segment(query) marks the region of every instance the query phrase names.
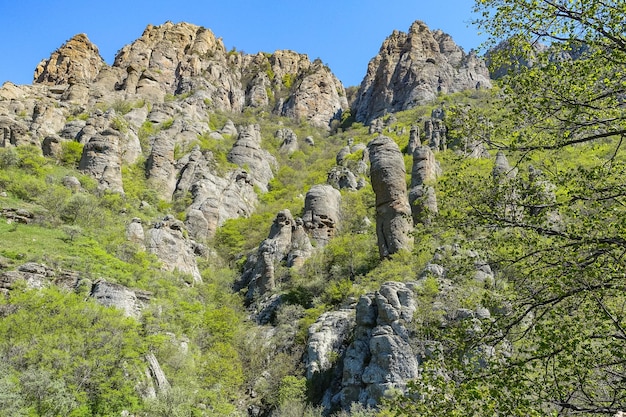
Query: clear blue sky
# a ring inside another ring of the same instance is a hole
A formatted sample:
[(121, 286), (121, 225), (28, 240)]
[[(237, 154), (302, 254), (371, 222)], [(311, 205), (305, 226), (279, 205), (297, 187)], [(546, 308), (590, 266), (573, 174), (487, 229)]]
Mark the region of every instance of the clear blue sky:
[(148, 24), (160, 25), (166, 21), (179, 22), (184, 21), (209, 28), (216, 36), (221, 37), (227, 49), (235, 47), (248, 53), (271, 52), (280, 49), (289, 49), (308, 54), (310, 59), (321, 58), (346, 86), (359, 85), (366, 71), (369, 60), (376, 55), (383, 40), (395, 29), (406, 32), (413, 21), (422, 20), (432, 29), (440, 29), (450, 34), (466, 51), (478, 47), (481, 41), (477, 34), (477, 29), (471, 25), (473, 0), (359, 0), (293, 0), (289, 1), (215, 0), (182, 0), (176, 1), (146, 0), (65, 0), (0, 0), (0, 84), (8, 80), (18, 84), (31, 84), (35, 66), (76, 33), (85, 33), (98, 48), (105, 61), (111, 65), (118, 50), (139, 37)]

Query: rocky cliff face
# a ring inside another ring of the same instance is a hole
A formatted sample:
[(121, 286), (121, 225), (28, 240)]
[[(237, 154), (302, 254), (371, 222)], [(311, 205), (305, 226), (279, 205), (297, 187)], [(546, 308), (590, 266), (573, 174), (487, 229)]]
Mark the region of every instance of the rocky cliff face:
[(187, 23), (167, 23), (160, 26), (148, 26), (140, 38), (120, 50), (111, 67), (104, 63), (96, 48), (85, 35), (77, 35), (52, 54), (50, 58), (41, 62), (35, 72), (34, 83), (52, 86), (68, 100), (85, 105), (105, 101), (145, 99), (154, 102), (162, 102), (172, 96), (194, 94), (217, 110), (240, 112), (249, 107), (265, 107), (277, 114), (308, 121), (317, 127), (327, 127), (332, 120), (339, 118), (348, 105), (344, 87), (328, 68), (319, 61), (311, 62), (306, 55), (288, 51), (277, 51), (273, 54), (261, 53), (250, 55), (234, 51), (227, 52), (222, 42), (208, 29)]
[(471, 51), (468, 55), (454, 42), (450, 36), (438, 30), (432, 32), (423, 22), (417, 21), (410, 26), (408, 33), (394, 31), (383, 43), (377, 56), (371, 60), (352, 107), (357, 121), (367, 123), (384, 114), (408, 109), (432, 100), (440, 93), (448, 93), (477, 88), (489, 88), (491, 84), (488, 71), (484, 62)]
[(99, 53), (98, 49), (88, 38), (85, 34), (78, 34), (69, 40), (51, 55), (49, 59), (41, 61), (35, 71), (34, 78), (34, 82), (49, 85), (62, 85), (87, 84), (93, 82), (102, 68), (106, 65)]

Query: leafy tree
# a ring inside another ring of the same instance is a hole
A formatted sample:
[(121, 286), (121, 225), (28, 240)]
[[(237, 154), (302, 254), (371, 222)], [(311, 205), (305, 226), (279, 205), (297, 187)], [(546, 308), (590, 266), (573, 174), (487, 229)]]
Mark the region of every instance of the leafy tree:
[[(509, 312), (498, 317), (480, 341), (496, 344), (506, 338), (512, 342), (512, 354), (506, 370), (515, 369), (520, 385), (516, 389), (532, 400), (533, 408), (543, 413), (597, 415), (611, 415), (626, 408), (626, 318), (625, 299), (626, 209), (624, 205), (626, 166), (622, 145), (626, 132), (626, 115), (623, 101), (626, 88), (626, 35), (623, 24), (626, 7), (624, 1), (572, 0), (477, 0), (475, 8), (482, 16), (476, 23), (490, 35), (492, 44), (507, 40), (489, 56), (495, 68), (508, 68), (508, 73), (502, 80), (502, 95), (510, 129), (483, 136), (492, 147), (507, 151), (520, 174), (503, 185), (497, 178), (479, 181), (460, 179), (458, 185), (474, 184), (477, 192), (465, 197), (475, 235), (477, 225), (486, 237), (483, 248), (489, 251), (499, 273), (513, 288)], [(554, 191), (553, 199), (539, 198), (537, 176), (543, 185), (552, 184)], [(452, 387), (467, 384), (477, 378), (462, 372)], [(514, 210), (497, 202), (504, 199), (516, 206)], [(467, 218), (456, 226), (468, 226)], [(551, 220), (537, 213), (552, 214)]]

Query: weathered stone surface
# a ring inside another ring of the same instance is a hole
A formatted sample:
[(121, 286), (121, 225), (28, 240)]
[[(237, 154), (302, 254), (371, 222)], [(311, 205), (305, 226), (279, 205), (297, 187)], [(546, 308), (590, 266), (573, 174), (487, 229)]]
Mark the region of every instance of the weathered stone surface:
[(57, 85), (85, 83), (90, 83), (95, 80), (102, 67), (106, 65), (99, 53), (98, 48), (89, 40), (85, 34), (79, 34), (74, 36), (52, 54), (49, 59), (41, 61), (35, 70), (34, 79), (34, 83), (39, 83), (51, 85)]
[(144, 248), (145, 236), (144, 230), (142, 224), (141, 218), (133, 218), (127, 226), (126, 231), (126, 239), (130, 242), (134, 243), (138, 245), (142, 248)]
[(418, 126), (417, 125), (413, 125), (410, 130), (409, 137), (409, 141), (407, 147), (407, 154), (412, 155), (416, 148), (421, 146), (420, 131)]
[(106, 129), (102, 133), (94, 135), (85, 145), (83, 149), (83, 153), (79, 165), (79, 170), (83, 171), (96, 179), (100, 189), (123, 193), (123, 189), (119, 143), (119, 132), (111, 129)]
[(123, 311), (126, 316), (130, 317), (139, 318), (142, 306), (134, 291), (121, 285), (101, 280), (97, 280), (93, 285), (91, 289), (90, 296), (98, 303), (108, 307), (113, 307)]
[(413, 153), (413, 164), (411, 178), (411, 187), (409, 193), (409, 201), (411, 208), (414, 223), (418, 223), (429, 224), (433, 216), (438, 213), (438, 208), (435, 191), (433, 184), (436, 179), (441, 173), (441, 169), (431, 148), (426, 146), (418, 146)]
[(73, 191), (78, 191), (82, 189), (82, 185), (80, 181), (77, 177), (71, 176), (64, 176), (62, 180), (62, 184)]
[(189, 274), (195, 282), (201, 282), (202, 278), (196, 262), (194, 248), (194, 243), (186, 237), (183, 232), (185, 230), (182, 222), (170, 216), (166, 216), (163, 220), (155, 224), (146, 234), (146, 250), (150, 253), (155, 254), (162, 263), (162, 268), (167, 271), (178, 271), (185, 274)]
[(280, 152), (290, 154), (298, 150), (299, 148), (298, 143), (297, 136), (292, 130), (287, 128), (283, 128), (278, 130), (275, 135), (276, 138), (282, 142), (279, 149)]
[(248, 169), (254, 185), (258, 186), (263, 192), (267, 192), (267, 187), (269, 182), (274, 176), (272, 169), (277, 166), (276, 159), (268, 152), (261, 148), (261, 134), (259, 125), (249, 125), (239, 127), (239, 132), (237, 140), (227, 157), (229, 161), (236, 164), (245, 169)]
[(337, 166), (332, 168), (328, 175), (327, 179), (327, 183), (337, 189), (343, 189), (356, 190), (360, 188), (357, 178), (351, 170), (346, 167)]
[(146, 360), (148, 364), (149, 373), (153, 382), (156, 387), (157, 392), (161, 392), (168, 391), (171, 387), (171, 386), (155, 355), (150, 352), (145, 355)]
[(177, 162), (179, 177), (176, 187), (175, 195), (183, 196), (189, 193), (192, 199), (192, 203), (187, 211), (185, 224), (190, 234), (194, 239), (202, 241), (214, 236), (215, 232), (226, 220), (239, 217), (246, 217), (252, 214), (258, 200), (254, 189), (252, 177), (245, 171), (238, 169), (219, 176), (215, 171), (213, 155), (209, 152), (202, 152), (196, 147), (192, 152)]
[(372, 186), (376, 195), (376, 227), (380, 257), (386, 257), (403, 249), (412, 249), (413, 239), (410, 234), (413, 228), (411, 213), (406, 187), (404, 159), (396, 143), (390, 137), (380, 136), (368, 143), (370, 163), (370, 173)]
[(348, 108), (345, 90), (341, 83), (321, 61), (317, 60), (308, 69), (309, 73), (305, 73), (300, 76), (298, 87), (282, 106), (281, 113), (296, 120), (306, 119), (311, 125), (323, 128), (328, 127), (333, 120), (339, 120), (344, 109)]
[(0, 147), (5, 147), (32, 144), (36, 142), (34, 137), (31, 134), (28, 127), (25, 123), (6, 116), (0, 116)]
[(292, 230), (295, 226), (295, 222), (289, 210), (283, 210), (278, 213), (272, 225), (268, 236), (259, 246), (255, 254), (248, 257), (240, 282), (237, 286), (238, 289), (248, 287), (246, 298), (250, 301), (274, 289), (276, 285), (275, 268), (277, 264), (285, 259), (290, 248), (292, 235)]
[(351, 403), (356, 402), (371, 406), (376, 405), (387, 390), (404, 390), (408, 381), (418, 376), (418, 364), (409, 342), (409, 333), (404, 324), (411, 321), (416, 307), (413, 298), (413, 291), (406, 284), (394, 282), (386, 282), (377, 293), (364, 295), (360, 298), (356, 308), (356, 328), (354, 332), (354, 340), (347, 349), (343, 363), (343, 374), (341, 383), (340, 402), (344, 408), (349, 407)]
[(341, 217), (341, 195), (338, 190), (329, 185), (315, 185), (306, 193), (304, 212), (302, 219), (304, 223), (304, 227), (310, 235), (312, 239), (316, 241), (318, 245), (324, 246), (335, 234), (339, 226)]
[(14, 283), (19, 280), (24, 280), (28, 288), (39, 289), (47, 287), (51, 284), (55, 274), (52, 269), (44, 265), (32, 262), (28, 262), (19, 266), (16, 270), (0, 273), (0, 288), (9, 290), (13, 288)]
[(146, 170), (148, 182), (157, 192), (160, 197), (167, 201), (171, 200), (174, 191), (176, 187), (176, 172), (174, 156), (175, 142), (171, 136), (166, 132), (161, 132), (154, 137), (150, 154), (146, 162)]
[(353, 328), (355, 324), (355, 312), (353, 308), (323, 313), (308, 330), (307, 349), (307, 353), (305, 365), (306, 371), (306, 376), (309, 380), (315, 377), (315, 374), (320, 374), (329, 371), (332, 367), (335, 358), (342, 356), (346, 349)]
[[(435, 151), (441, 150), (445, 150), (447, 147), (447, 128), (443, 122), (443, 120), (437, 117), (432, 117), (424, 122), (424, 136), (425, 142), (427, 142), (429, 147)], [(434, 113), (436, 109), (432, 111)]]
[(352, 107), (357, 121), (368, 123), (386, 113), (391, 113), (408, 109), (435, 99), (439, 93), (450, 93), (464, 90), (491, 86), (488, 70), (483, 61), (476, 56), (474, 52), (467, 54), (455, 44), (450, 36), (438, 30), (432, 32), (423, 22), (415, 21), (407, 33), (394, 31), (383, 43), (377, 56), (370, 61), (366, 75), (362, 82), (355, 102)]
[(498, 151), (492, 172), (492, 176), (497, 179), (508, 178), (515, 178), (517, 175), (517, 168), (512, 168), (509, 163), (503, 151)]

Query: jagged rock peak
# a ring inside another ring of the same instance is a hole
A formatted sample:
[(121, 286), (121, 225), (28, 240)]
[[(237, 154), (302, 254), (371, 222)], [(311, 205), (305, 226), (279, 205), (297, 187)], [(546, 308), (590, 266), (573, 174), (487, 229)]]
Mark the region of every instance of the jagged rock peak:
[(51, 54), (50, 58), (39, 63), (34, 74), (34, 83), (39, 83), (49, 85), (54, 85), (84, 83), (89, 83), (95, 80), (101, 68), (106, 65), (100, 54), (98, 49), (88, 38), (85, 34), (78, 34), (73, 37)]
[(199, 61), (200, 57), (206, 57), (219, 53), (225, 53), (225, 48), (221, 40), (215, 37), (209, 29), (184, 22), (175, 24), (169, 21), (159, 26), (148, 25), (139, 39), (121, 49), (115, 58), (113, 66), (124, 69), (130, 75), (137, 72), (139, 78), (155, 81), (164, 86), (167, 92), (175, 93), (177, 89), (180, 75), (198, 76), (202, 69)]
[(488, 70), (484, 62), (472, 52), (466, 54), (453, 40), (449, 35), (439, 30), (431, 31), (422, 21), (416, 21), (411, 26), (408, 33), (394, 31), (383, 43), (377, 56), (370, 61), (366, 75), (362, 82), (353, 107), (353, 113), (358, 121), (367, 123), (387, 113), (406, 110), (434, 99), (440, 93), (450, 93), (475, 88), (491, 86)]

